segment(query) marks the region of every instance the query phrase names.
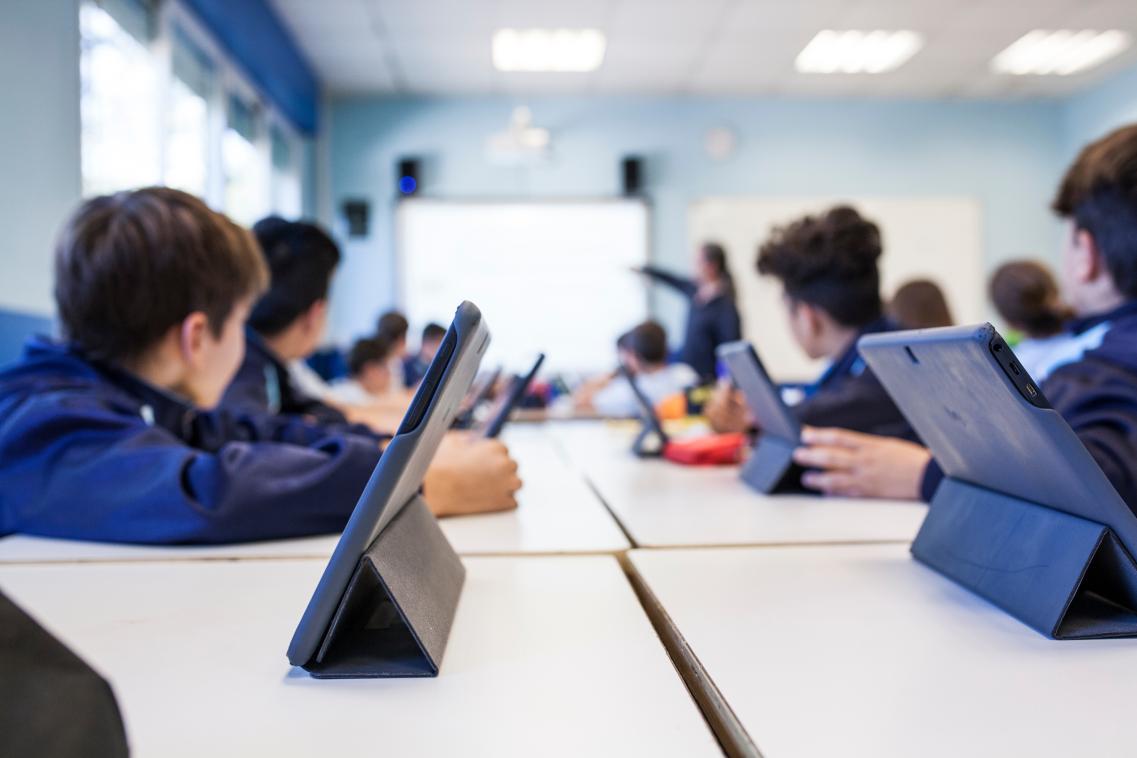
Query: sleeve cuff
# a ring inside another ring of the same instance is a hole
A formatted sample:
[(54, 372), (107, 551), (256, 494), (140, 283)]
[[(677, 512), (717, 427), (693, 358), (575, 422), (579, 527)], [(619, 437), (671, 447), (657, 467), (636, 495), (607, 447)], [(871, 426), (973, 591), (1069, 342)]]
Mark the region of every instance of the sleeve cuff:
[(931, 502), (940, 484), (943, 480), (945, 476), (943, 471), (935, 459), (931, 459), (925, 468), (921, 482), (920, 489), (921, 498), (926, 502)]

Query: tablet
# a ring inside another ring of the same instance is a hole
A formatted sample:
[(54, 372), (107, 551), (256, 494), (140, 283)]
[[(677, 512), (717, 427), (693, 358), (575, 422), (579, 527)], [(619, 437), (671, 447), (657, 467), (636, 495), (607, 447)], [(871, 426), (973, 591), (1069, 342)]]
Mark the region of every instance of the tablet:
[[(661, 453), (663, 448), (669, 440), (667, 435), (651, 401), (643, 392), (630, 369), (621, 363), (618, 368), (619, 374), (627, 381), (631, 388), (637, 404), (640, 409), (640, 415), (644, 425), (644, 432), (637, 438), (634, 448), (638, 454), (649, 455), (656, 455)], [(652, 434), (656, 437), (655, 444), (649, 448), (644, 445)]]
[(528, 373), (523, 377), (518, 376), (514, 378), (505, 399), (496, 410), (484, 432), (484, 437), (492, 439), (498, 437), (515, 409), (525, 397), (545, 359), (545, 353), (540, 353)]
[(769, 377), (752, 345), (747, 340), (721, 344), (716, 351), (718, 358), (724, 362), (732, 379), (742, 392), (757, 425), (763, 434), (778, 437), (796, 446), (800, 441), (801, 425), (783, 401), (779, 390)]
[(858, 344), (862, 355), (927, 446), (947, 476), (1109, 526), (1132, 555), (1137, 555), (1137, 520), (1080, 440), (1058, 412), (1051, 408), (1042, 392), (1014, 356), (1013, 352), (991, 324), (976, 326), (900, 332), (865, 336)]
[(478, 408), (491, 397), (502, 372), (502, 367), (498, 366), (494, 370), (487, 372), (480, 372), (464, 397), (454, 422), (454, 427), (460, 429), (467, 429), (473, 426), (475, 414)]
[(293, 665), (303, 666), (313, 659), (361, 557), (385, 527), (420, 490), (425, 473), (465, 394), (471, 385), (490, 338), (488, 330), (477, 307), (470, 302), (462, 302), (394, 437), (387, 446), (357, 503), (294, 634), (288, 650), (288, 659)]

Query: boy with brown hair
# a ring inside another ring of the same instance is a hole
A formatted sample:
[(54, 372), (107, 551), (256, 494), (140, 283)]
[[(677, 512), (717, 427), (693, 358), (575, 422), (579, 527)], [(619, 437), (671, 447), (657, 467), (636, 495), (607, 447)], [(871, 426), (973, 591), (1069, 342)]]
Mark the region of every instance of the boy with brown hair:
[[(299, 418), (212, 412), (244, 355), (244, 323), (254, 300), (266, 289), (268, 276), (260, 252), (250, 234), (188, 194), (162, 187), (98, 197), (83, 204), (67, 223), (57, 245), (55, 295), (65, 342), (32, 339), (21, 361), (0, 373), (0, 533), (20, 532), (55, 537), (140, 543), (216, 543), (289, 537), (340, 531), (380, 456), (375, 438), (328, 432)], [(440, 490), (453, 485), (444, 478), (437, 485)]]

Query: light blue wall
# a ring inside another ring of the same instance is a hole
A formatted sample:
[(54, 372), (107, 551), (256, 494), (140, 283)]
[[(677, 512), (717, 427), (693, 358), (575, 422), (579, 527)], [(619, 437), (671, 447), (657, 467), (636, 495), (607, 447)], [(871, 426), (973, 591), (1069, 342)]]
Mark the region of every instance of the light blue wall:
[[(428, 195), (454, 198), (601, 196), (619, 192), (619, 159), (630, 152), (647, 157), (646, 186), (654, 207), (653, 258), (676, 269), (688, 267), (686, 220), (688, 203), (702, 196), (723, 194), (820, 195), (966, 195), (978, 198), (983, 210), (985, 254), (990, 262), (1026, 254), (1054, 257), (1058, 243), (1057, 226), (1046, 207), (1063, 164), (1064, 137), (1061, 103), (1002, 103), (962, 101), (803, 100), (621, 97), (528, 99), (536, 124), (552, 130), (556, 156), (548, 165), (524, 169), (493, 166), (483, 157), (486, 137), (503, 129), (516, 102), (505, 98), (435, 99), (346, 99), (333, 101), (330, 110), (330, 200), (335, 210), (346, 197), (367, 198), (372, 206), (371, 236), (346, 245), (347, 259), (337, 282), (332, 336), (342, 340), (371, 327), (375, 313), (393, 301), (394, 263), (393, 245), (394, 165), (400, 155), (424, 157), (422, 185)], [(727, 125), (740, 136), (735, 156), (720, 164), (705, 156), (702, 145), (706, 130)], [(679, 319), (680, 303), (662, 297), (656, 309), (674, 329)]]
[(0, 229), (4, 232), (0, 260), (0, 308), (45, 315), (52, 313), (51, 251), (55, 233), (80, 197), (79, 45), (78, 0), (4, 0), (4, 22), (0, 24), (0, 94), (4, 100), (0, 117)]
[(1132, 68), (1114, 75), (1101, 84), (1083, 93), (1073, 96), (1067, 101), (1064, 112), (1064, 125), (1067, 142), (1066, 149), (1067, 157), (1073, 158), (1081, 146), (1124, 124), (1137, 123), (1137, 68)]

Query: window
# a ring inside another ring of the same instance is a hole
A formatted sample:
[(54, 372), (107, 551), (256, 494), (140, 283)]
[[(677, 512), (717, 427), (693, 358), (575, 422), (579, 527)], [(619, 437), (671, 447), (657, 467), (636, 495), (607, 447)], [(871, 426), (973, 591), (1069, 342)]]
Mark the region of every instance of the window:
[(202, 197), (208, 197), (210, 157), (210, 106), (216, 79), (214, 68), (204, 53), (177, 28), (173, 41), (164, 167), (165, 184)]
[(87, 196), (158, 183), (161, 179), (160, 162), (161, 155), (158, 98), (158, 66), (149, 46), (150, 17), (145, 8), (128, 0), (100, 3), (85, 0), (80, 7), (81, 151), (83, 191)]
[(290, 129), (267, 100), (263, 100), (196, 17), (182, 3), (151, 0), (79, 0), (80, 28), (82, 184), (85, 197), (162, 183), (198, 196), (246, 226), (273, 212), (292, 219), (302, 215), (306, 174), (305, 140)]
[(285, 218), (294, 219), (302, 215), (303, 200), (298, 157), (294, 148), (294, 142), (282, 128), (274, 125), (271, 131), (272, 195), (272, 211)]
[(236, 95), (228, 97), (227, 127), (222, 138), (222, 157), (225, 182), (223, 203), (225, 212), (240, 224), (251, 225), (268, 213), (268, 202), (265, 172), (258, 148), (259, 116), (254, 108)]

